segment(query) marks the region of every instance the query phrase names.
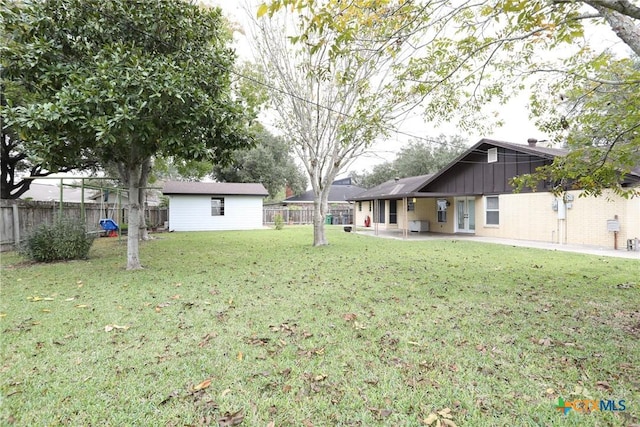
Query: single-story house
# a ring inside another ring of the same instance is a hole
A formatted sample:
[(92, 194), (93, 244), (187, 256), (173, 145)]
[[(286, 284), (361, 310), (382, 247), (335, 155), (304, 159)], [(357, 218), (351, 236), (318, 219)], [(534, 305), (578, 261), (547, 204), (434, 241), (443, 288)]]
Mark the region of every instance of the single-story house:
[[(29, 189), (21, 195), (20, 199), (24, 200), (43, 201), (54, 201), (59, 202), (61, 197), (61, 188), (59, 184), (50, 181), (50, 183), (45, 184), (35, 182), (31, 183)], [(76, 186), (62, 185), (62, 200), (66, 202), (81, 203), (83, 196), (82, 190)], [(85, 190), (84, 198), (84, 202), (89, 203), (94, 202), (90, 198), (87, 190)]]
[(175, 231), (237, 230), (256, 229), (262, 228), (263, 199), (269, 194), (263, 185), (258, 183), (185, 182), (169, 181), (164, 184), (163, 194), (169, 198), (169, 229)]
[[(353, 214), (352, 204), (349, 200), (356, 195), (361, 193), (366, 189), (352, 184), (351, 178), (347, 177), (333, 182), (330, 188), (328, 198), (328, 207), (331, 218), (331, 223), (336, 224), (351, 224), (353, 220), (352, 214)], [(301, 224), (313, 222), (314, 200), (313, 190), (310, 190), (298, 195), (291, 195), (276, 205), (272, 205), (266, 212), (265, 219), (265, 223), (273, 222), (269, 219), (276, 213), (281, 214), (286, 222)]]
[[(351, 209), (351, 204), (349, 201), (352, 197), (364, 191), (364, 188), (352, 184), (351, 178), (347, 177), (333, 182), (329, 191), (328, 202), (330, 208), (341, 209)], [(284, 206), (298, 206), (300, 207), (313, 206), (314, 198), (313, 189), (299, 195), (293, 195), (285, 199), (281, 204)]]
[[(514, 192), (509, 180), (515, 176), (532, 172), (538, 167), (552, 162), (555, 157), (567, 155), (566, 150), (538, 146), (534, 139), (527, 145), (482, 139), (437, 173), (388, 181), (350, 199), (355, 202), (354, 214), (357, 227), (371, 226), (377, 229), (399, 229), (405, 234), (423, 231), (438, 233), (467, 233), (480, 236), (574, 244), (614, 247), (616, 237), (619, 248), (625, 246), (628, 239), (640, 238), (640, 198), (625, 199), (607, 191), (600, 197), (579, 197), (580, 190), (567, 191), (564, 198), (553, 196), (549, 183), (541, 183), (535, 191)], [(640, 182), (640, 170), (636, 170), (625, 178), (624, 186), (637, 186)]]

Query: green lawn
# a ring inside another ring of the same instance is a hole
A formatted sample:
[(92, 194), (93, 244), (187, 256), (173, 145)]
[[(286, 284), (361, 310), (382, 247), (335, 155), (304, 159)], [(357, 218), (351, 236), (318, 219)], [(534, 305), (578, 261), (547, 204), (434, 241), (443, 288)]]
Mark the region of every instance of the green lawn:
[[(313, 248), (311, 227), (290, 227), (280, 231), (192, 233), (168, 233), (140, 246), (144, 271), (125, 272), (126, 247), (116, 239), (97, 239), (89, 260), (45, 265), (24, 263), (16, 254), (2, 254), (0, 325), (2, 333), (0, 425), (151, 425), (155, 426), (230, 425), (244, 417), (243, 426), (418, 426), (422, 425), (515, 426), (625, 426), (640, 423), (640, 266), (638, 261), (460, 241), (396, 241), (346, 233), (337, 227), (329, 229), (329, 247)], [(555, 408), (560, 396), (565, 399), (624, 400), (626, 411), (569, 412), (566, 416)]]

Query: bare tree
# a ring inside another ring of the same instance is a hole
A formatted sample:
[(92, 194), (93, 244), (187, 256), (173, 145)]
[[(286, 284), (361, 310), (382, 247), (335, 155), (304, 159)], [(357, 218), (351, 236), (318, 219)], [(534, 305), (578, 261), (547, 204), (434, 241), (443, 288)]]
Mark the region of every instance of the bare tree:
[(335, 55), (322, 40), (329, 40), (333, 35), (329, 32), (312, 35), (314, 42), (292, 44), (289, 39), (299, 37), (295, 32), (297, 26), (291, 22), (292, 17), (287, 14), (254, 20), (254, 46), (258, 58), (265, 70), (264, 83), (270, 88), (272, 104), (277, 117), (277, 124), (303, 164), (309, 177), (314, 196), (314, 246), (329, 244), (325, 233), (324, 220), (328, 209), (327, 202), (331, 184), (339, 173), (345, 170), (357, 157), (364, 153), (374, 140), (385, 133), (388, 124), (395, 119), (397, 109), (405, 100), (385, 88), (390, 85), (394, 56), (382, 56), (365, 43), (352, 44), (349, 52)]

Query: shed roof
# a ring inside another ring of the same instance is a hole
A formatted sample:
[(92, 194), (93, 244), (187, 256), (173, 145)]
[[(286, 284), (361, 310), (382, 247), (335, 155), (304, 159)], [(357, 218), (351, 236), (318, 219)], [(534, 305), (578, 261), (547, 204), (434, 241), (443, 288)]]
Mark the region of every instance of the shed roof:
[(240, 195), (267, 196), (268, 192), (262, 183), (247, 183), (193, 182), (169, 181), (164, 184), (163, 190), (163, 194), (168, 195)]

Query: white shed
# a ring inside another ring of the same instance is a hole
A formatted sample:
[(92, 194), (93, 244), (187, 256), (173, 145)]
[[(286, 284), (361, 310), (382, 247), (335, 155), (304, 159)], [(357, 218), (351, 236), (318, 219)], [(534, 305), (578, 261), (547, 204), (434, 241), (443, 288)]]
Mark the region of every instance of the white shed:
[(206, 182), (183, 182), (171, 181), (164, 184), (163, 194), (169, 197), (169, 229), (177, 231), (243, 230), (262, 228), (263, 198), (269, 194), (261, 183), (228, 183)]

